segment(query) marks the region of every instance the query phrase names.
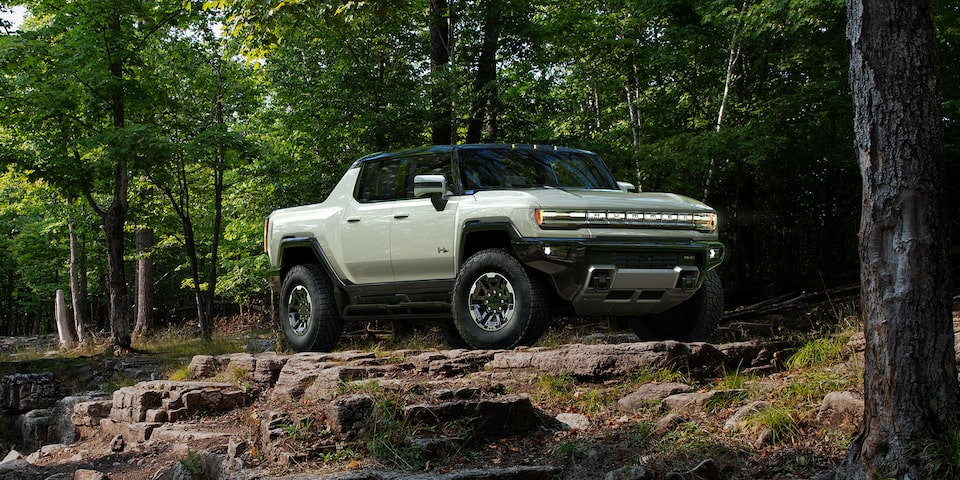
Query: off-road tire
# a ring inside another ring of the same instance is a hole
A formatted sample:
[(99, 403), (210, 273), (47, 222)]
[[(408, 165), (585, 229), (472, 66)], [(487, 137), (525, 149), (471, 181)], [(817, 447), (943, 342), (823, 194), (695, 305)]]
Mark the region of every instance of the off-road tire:
[(534, 344), (545, 331), (549, 322), (550, 314), (544, 282), (536, 273), (527, 271), (515, 256), (505, 249), (487, 249), (474, 254), (461, 266), (456, 279), (451, 299), (454, 324), (460, 336), (470, 347), (478, 349), (506, 349)]
[(331, 281), (321, 266), (316, 264), (305, 264), (292, 267), (283, 280), (280, 299), (280, 320), (285, 340), (288, 346), (295, 351), (331, 351), (339, 341), (343, 327), (343, 321), (336, 305)]
[(451, 349), (468, 349), (472, 348), (462, 337), (455, 326), (451, 325), (451, 326), (441, 328), (441, 334), (445, 341)]
[(641, 340), (668, 340), (691, 341), (706, 341), (710, 339), (717, 329), (723, 311), (724, 297), (722, 285), (718, 274), (712, 270), (707, 273), (703, 284), (695, 294), (685, 302), (671, 309), (659, 314), (631, 319), (631, 326)]

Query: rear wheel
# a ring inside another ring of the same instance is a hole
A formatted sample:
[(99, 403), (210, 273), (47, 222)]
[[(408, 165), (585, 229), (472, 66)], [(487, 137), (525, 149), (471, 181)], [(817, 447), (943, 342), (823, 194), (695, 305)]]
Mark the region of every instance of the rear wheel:
[(333, 285), (320, 265), (306, 264), (293, 267), (286, 275), (281, 288), (280, 307), (280, 316), (284, 337), (290, 348), (296, 351), (331, 351), (337, 344), (342, 333), (343, 321), (337, 309), (333, 293)]
[(723, 290), (719, 275), (711, 269), (707, 275), (701, 288), (687, 301), (665, 312), (650, 316), (636, 318), (631, 320), (631, 326), (641, 340), (669, 340), (692, 341), (706, 341), (713, 335), (717, 328), (723, 311)]
[(547, 328), (550, 316), (545, 288), (540, 278), (525, 269), (521, 263), (508, 251), (503, 249), (488, 249), (476, 253), (465, 262), (458, 274), (452, 295), (452, 311), (457, 331), (465, 343), (471, 347), (481, 349), (503, 349), (535, 343)]

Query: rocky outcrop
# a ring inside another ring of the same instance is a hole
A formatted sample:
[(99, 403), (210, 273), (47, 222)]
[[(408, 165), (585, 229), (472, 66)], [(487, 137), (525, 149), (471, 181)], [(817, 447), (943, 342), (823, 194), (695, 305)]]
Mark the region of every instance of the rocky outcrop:
[[(101, 419), (100, 425), (104, 430), (116, 435), (121, 435), (129, 441), (144, 441), (149, 439), (154, 429), (164, 422), (176, 422), (204, 412), (211, 412), (229, 410), (244, 406), (250, 401), (249, 394), (231, 383), (203, 382), (150, 381), (140, 383), (131, 387), (122, 388), (114, 392), (109, 418)], [(86, 417), (80, 416), (81, 421), (86, 421)], [(85, 405), (88, 414), (90, 405)]]
[(406, 420), (422, 424), (437, 425), (448, 422), (465, 421), (471, 433), (481, 438), (500, 438), (528, 432), (540, 428), (543, 424), (539, 410), (534, 407), (527, 395), (509, 395), (497, 398), (478, 400), (462, 400), (437, 404), (419, 404), (405, 407), (403, 413)]
[(0, 413), (21, 414), (31, 410), (52, 408), (66, 393), (62, 384), (50, 373), (35, 373), (23, 374), (19, 373), (0, 377)]
[[(600, 453), (584, 464), (561, 467), (532, 465), (553, 455), (530, 445), (564, 441), (574, 448), (579, 440), (613, 427), (625, 426), (627, 433), (639, 416), (655, 421), (646, 427), (658, 436), (668, 435), (687, 423), (701, 423), (724, 413), (732, 435), (741, 435), (741, 424), (759, 406), (745, 403), (743, 391), (701, 391), (683, 382), (653, 382), (633, 388), (617, 402), (616, 409), (581, 410), (582, 394), (594, 386), (601, 395), (619, 391), (616, 386), (636, 372), (680, 367), (694, 378), (712, 378), (725, 371), (751, 369), (758, 372), (780, 368), (782, 356), (777, 345), (758, 342), (739, 342), (721, 345), (671, 342), (566, 345), (554, 348), (524, 348), (513, 350), (475, 350), (308, 353), (281, 356), (273, 351), (194, 357), (190, 365), (193, 376), (204, 380), (182, 382), (147, 381), (115, 391), (110, 399), (73, 398), (71, 421), (81, 439), (100, 435), (105, 449), (119, 455), (159, 448), (180, 449), (179, 458), (190, 461), (149, 467), (157, 479), (179, 479), (201, 470), (206, 478), (248, 479), (245, 469), (256, 463), (295, 471), (301, 463), (344, 451), (364, 452), (375, 438), (389, 438), (389, 447), (415, 453), (422, 462), (447, 468), (466, 452), (510, 448), (521, 441), (512, 457), (525, 466), (444, 472), (436, 469), (428, 473), (368, 470), (340, 473), (329, 478), (451, 479), (570, 478), (600, 478), (609, 471), (606, 478), (664, 478), (665, 473), (638, 467), (615, 469), (623, 464), (616, 456)], [(577, 391), (549, 393), (559, 398), (532, 398), (526, 394), (542, 377), (575, 378)], [(150, 367), (148, 361), (134, 357), (129, 362), (114, 358), (111, 368), (142, 372)], [(206, 419), (230, 411), (222, 416), (232, 428), (211, 429)], [(34, 388), (21, 381), (16, 398), (33, 398)], [(33, 409), (30, 418), (41, 420), (44, 409)], [(709, 466), (678, 475), (709, 473)], [(51, 436), (41, 442), (70, 443)], [(271, 479), (261, 469), (255, 478)]]

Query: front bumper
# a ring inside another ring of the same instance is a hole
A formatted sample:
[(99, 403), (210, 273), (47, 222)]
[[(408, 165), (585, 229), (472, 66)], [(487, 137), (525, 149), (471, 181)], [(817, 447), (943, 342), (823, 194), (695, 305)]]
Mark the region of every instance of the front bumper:
[(638, 316), (659, 313), (682, 303), (692, 296), (702, 284), (707, 272), (723, 262), (724, 248), (723, 243), (710, 241), (653, 241), (647, 240), (632, 242), (622, 240), (531, 238), (526, 238), (513, 241), (514, 250), (525, 265), (543, 272), (551, 277), (559, 296), (570, 303), (578, 315)]

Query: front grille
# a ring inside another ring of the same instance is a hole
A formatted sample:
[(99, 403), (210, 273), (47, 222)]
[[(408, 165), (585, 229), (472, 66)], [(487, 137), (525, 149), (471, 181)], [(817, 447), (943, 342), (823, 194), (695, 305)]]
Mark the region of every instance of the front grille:
[(669, 269), (680, 265), (680, 258), (679, 254), (662, 253), (626, 253), (614, 252), (610, 256), (611, 263), (619, 268), (642, 269)]

